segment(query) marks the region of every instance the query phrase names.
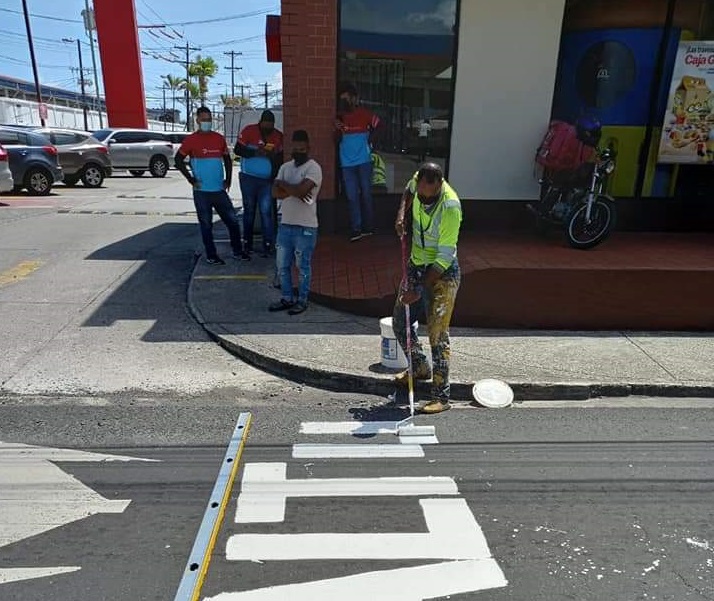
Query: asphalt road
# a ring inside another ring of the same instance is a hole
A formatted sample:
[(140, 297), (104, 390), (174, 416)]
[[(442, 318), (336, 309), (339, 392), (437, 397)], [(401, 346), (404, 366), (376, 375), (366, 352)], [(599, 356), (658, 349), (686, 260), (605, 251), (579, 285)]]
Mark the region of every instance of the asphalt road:
[[(188, 198), (174, 174), (166, 181), (111, 179), (103, 191), (61, 190), (41, 206), (26, 198), (0, 197), (0, 245), (0, 322), (3, 326), (0, 401), (0, 600), (173, 600), (238, 414), (250, 411), (254, 423), (204, 585), (202, 598), (235, 601), (254, 599), (504, 599), (538, 601), (623, 599), (714, 599), (713, 401), (632, 399), (571, 403), (529, 403), (498, 411), (459, 409), (420, 423), (435, 423), (439, 445), (403, 446), (393, 434), (369, 434), (369, 422), (398, 420), (404, 413), (384, 407), (384, 399), (313, 390), (263, 374), (229, 356), (208, 340), (184, 310), (185, 288), (198, 237)], [(329, 431), (344, 422), (365, 422), (360, 434), (304, 434), (300, 430)], [(407, 457), (374, 457), (388, 452), (414, 455)], [(349, 454), (348, 458), (320, 457), (336, 453)]]

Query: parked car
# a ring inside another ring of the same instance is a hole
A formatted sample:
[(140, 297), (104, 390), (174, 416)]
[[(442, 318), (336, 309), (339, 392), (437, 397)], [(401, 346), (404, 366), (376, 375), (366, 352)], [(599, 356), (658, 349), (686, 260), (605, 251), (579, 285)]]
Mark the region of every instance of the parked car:
[(0, 127), (0, 143), (9, 154), (9, 165), (12, 175), (15, 190), (25, 189), (32, 195), (48, 195), (53, 185), (63, 180), (63, 172), (59, 162), (58, 150), (45, 135), (26, 128), (6, 127)]
[(165, 134), (172, 144), (173, 148), (173, 152), (174, 156), (178, 151), (185, 138), (189, 136), (192, 132), (166, 132)]
[(61, 164), (64, 174), (64, 183), (68, 186), (74, 186), (81, 180), (84, 186), (91, 188), (98, 188), (102, 186), (105, 178), (111, 176), (112, 166), (107, 147), (93, 138), (90, 133), (64, 129), (46, 128), (36, 130), (48, 137), (53, 145), (57, 147)]
[(114, 170), (128, 170), (132, 175), (140, 177), (148, 170), (153, 177), (161, 178), (165, 177), (173, 160), (173, 146), (166, 136), (161, 132), (137, 129), (104, 129), (92, 133), (93, 137), (107, 147)]
[(14, 188), (13, 180), (9, 165), (9, 154), (0, 144), (0, 193), (9, 192)]

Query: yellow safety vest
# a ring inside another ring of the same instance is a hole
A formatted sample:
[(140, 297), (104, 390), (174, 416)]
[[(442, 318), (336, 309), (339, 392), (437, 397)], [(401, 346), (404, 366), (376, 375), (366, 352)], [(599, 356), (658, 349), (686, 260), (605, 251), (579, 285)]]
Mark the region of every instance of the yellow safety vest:
[(461, 204), (457, 194), (451, 186), (444, 180), (442, 187), (441, 196), (429, 213), (425, 210), (416, 193), (417, 183), (415, 175), (406, 187), (414, 196), (412, 206), (413, 228), (411, 255), (412, 264), (419, 266), (435, 265), (444, 270), (448, 269), (457, 258), (457, 246), (462, 216)]
[(380, 155), (376, 153), (372, 153), (371, 158), (373, 170), (372, 173), (372, 186), (387, 186), (386, 177), (386, 164)]

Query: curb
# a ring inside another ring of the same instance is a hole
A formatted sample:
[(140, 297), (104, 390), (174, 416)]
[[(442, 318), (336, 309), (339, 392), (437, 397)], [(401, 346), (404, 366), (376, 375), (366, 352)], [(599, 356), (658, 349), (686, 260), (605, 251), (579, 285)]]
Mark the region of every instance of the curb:
[[(187, 290), (187, 306), (190, 314), (211, 338), (230, 353), (249, 364), (270, 374), (312, 387), (341, 393), (358, 391), (362, 394), (385, 396), (394, 393), (394, 385), (386, 378), (325, 370), (312, 366), (285, 361), (281, 357), (266, 353), (258, 352), (253, 348), (230, 341), (208, 325), (195, 303), (192, 291), (195, 273), (200, 258), (196, 255)], [(620, 398), (632, 396), (675, 398), (714, 398), (714, 384), (691, 385), (683, 384), (611, 383), (577, 382), (524, 382), (510, 381), (516, 400), (543, 401), (585, 401), (596, 398)], [(473, 382), (451, 382), (451, 395), (453, 401), (473, 402), (472, 390)], [(428, 392), (428, 385), (417, 384), (416, 392)]]

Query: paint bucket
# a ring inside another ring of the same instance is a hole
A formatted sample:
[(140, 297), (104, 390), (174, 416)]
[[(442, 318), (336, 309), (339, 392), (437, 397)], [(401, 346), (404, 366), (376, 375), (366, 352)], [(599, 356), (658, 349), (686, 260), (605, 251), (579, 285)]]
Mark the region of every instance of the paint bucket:
[[(384, 367), (392, 369), (407, 369), (407, 359), (394, 334), (392, 321), (392, 317), (380, 318), (381, 342), (381, 363)], [(419, 325), (417, 321), (414, 326), (418, 329)]]

